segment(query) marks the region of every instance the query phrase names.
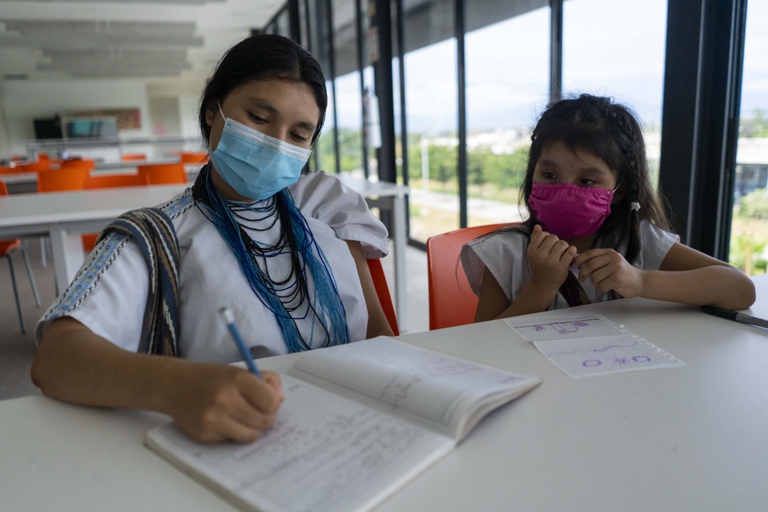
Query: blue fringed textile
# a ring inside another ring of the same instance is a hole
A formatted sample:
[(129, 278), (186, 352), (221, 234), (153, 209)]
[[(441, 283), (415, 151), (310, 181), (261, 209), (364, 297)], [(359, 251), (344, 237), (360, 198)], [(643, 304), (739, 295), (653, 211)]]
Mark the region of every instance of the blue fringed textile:
[(235, 255), (254, 293), (264, 306), (275, 315), (283, 333), (285, 343), (289, 353), (312, 349), (313, 339), (306, 341), (301, 336), (293, 318), (283, 305), (278, 294), (293, 286), (306, 286), (307, 268), (314, 282), (314, 292), (311, 297), (307, 296), (307, 312), (296, 319), (305, 318), (307, 314), (313, 314), (313, 318), (322, 322), (328, 335), (321, 345), (328, 346), (349, 343), (350, 339), (345, 310), (330, 266), (305, 219), (296, 206), (290, 193), (286, 188), (274, 195), (274, 200), (280, 203), (287, 214), (287, 218), (281, 218), (281, 230), (289, 229), (295, 244), (291, 250), (270, 254), (265, 257), (272, 257), (284, 254), (298, 253), (302, 270), (295, 273), (296, 282), (280, 290), (264, 275), (244, 242), (240, 227), (231, 210), (215, 190), (211, 179), (210, 164), (202, 169), (193, 188), (194, 201), (203, 204), (208, 213), (201, 211), (215, 226)]
[(112, 232), (118, 232), (129, 236), (138, 244), (150, 270), (149, 292), (145, 309), (139, 348), (139, 352), (150, 354), (177, 357), (181, 356), (178, 346), (179, 320), (179, 290), (178, 279), (179, 257), (178, 238), (170, 218), (161, 210), (154, 208), (145, 208), (125, 213), (107, 227), (99, 236), (99, 241)]

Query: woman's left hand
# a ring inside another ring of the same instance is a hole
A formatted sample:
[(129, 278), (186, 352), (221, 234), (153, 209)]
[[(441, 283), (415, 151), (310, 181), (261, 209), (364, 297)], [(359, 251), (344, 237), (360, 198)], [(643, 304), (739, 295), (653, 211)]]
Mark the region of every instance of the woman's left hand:
[(645, 285), (643, 271), (633, 266), (619, 253), (612, 249), (592, 249), (576, 256), (572, 265), (580, 269), (578, 278), (581, 283), (590, 277), (595, 288), (604, 293), (614, 291), (625, 298), (641, 296)]

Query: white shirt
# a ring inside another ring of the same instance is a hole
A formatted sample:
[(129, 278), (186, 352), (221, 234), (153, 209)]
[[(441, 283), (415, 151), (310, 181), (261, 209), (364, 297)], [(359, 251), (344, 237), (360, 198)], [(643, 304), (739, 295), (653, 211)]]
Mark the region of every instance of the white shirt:
[[(476, 239), (464, 245), (461, 252), (461, 261), (469, 283), (476, 295), (480, 295), (484, 270), (487, 267), (503, 290), (510, 303), (514, 302), (524, 287), (531, 280), (531, 270), (527, 259), (528, 235), (519, 231), (499, 231)], [(640, 225), (641, 237), (641, 250), (633, 266), (646, 270), (658, 270), (669, 250), (679, 240), (679, 236), (669, 233), (644, 220)], [(592, 284), (591, 278), (580, 284), (592, 303), (610, 300), (612, 294), (600, 292)], [(565, 308), (570, 306), (559, 291), (547, 309)]]
[[(180, 354), (186, 359), (200, 361), (234, 362), (242, 359), (217, 311), (227, 305), (234, 313), (243, 338), (256, 358), (287, 353), (282, 332), (274, 314), (265, 307), (251, 288), (234, 254), (213, 224), (202, 213), (209, 213), (203, 205), (196, 205), (189, 189), (161, 207), (171, 218), (179, 240)], [(137, 352), (149, 286), (149, 270), (137, 244), (119, 235), (110, 235), (97, 246), (84, 263), (70, 287), (52, 305), (36, 326), (35, 337), (39, 341), (55, 317), (71, 316), (94, 332), (126, 350)], [(386, 256), (388, 240), (386, 228), (369, 210), (362, 196), (346, 187), (334, 176), (321, 171), (302, 176), (289, 190), (329, 263), (345, 310), (351, 342), (365, 338), (368, 314), (355, 263), (345, 240), (361, 241), (366, 258)], [(324, 332), (311, 313), (295, 322), (306, 343), (314, 332), (312, 349), (321, 345)], [(288, 275), (292, 261), (287, 253), (268, 259), (270, 276), (276, 281)], [(263, 245), (275, 242), (280, 234), (280, 221), (266, 231), (249, 231), (250, 236)], [(250, 227), (264, 228), (275, 220), (255, 221), (264, 216), (250, 211), (238, 211), (246, 220), (239, 221)], [(314, 290), (312, 280), (308, 278), (308, 293), (311, 298)]]

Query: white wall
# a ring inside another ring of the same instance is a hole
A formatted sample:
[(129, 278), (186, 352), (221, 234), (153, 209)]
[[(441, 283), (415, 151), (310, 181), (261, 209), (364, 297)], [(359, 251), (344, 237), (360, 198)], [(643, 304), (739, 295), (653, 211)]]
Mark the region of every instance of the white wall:
[(114, 108), (139, 108), (141, 113), (141, 129), (120, 131), (120, 137), (151, 136), (151, 129), (146, 86), (144, 80), (130, 79), (95, 79), (85, 80), (5, 81), (2, 91), (0, 112), (4, 109), (8, 141), (8, 147), (0, 148), (6, 154), (0, 154), (0, 158), (9, 158), (13, 154), (26, 154), (25, 142), (34, 140), (33, 119), (37, 117), (51, 117), (57, 113), (65, 115), (76, 111)]

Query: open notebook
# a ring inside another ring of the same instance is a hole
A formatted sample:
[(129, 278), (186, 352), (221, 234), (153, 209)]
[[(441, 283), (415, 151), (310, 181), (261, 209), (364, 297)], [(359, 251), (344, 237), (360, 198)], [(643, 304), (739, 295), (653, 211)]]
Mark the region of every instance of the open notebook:
[(172, 423), (150, 430), (144, 439), (148, 447), (234, 504), (246, 510), (276, 511), (363, 511), (374, 507), (452, 450), (487, 413), (540, 384), (539, 378), (516, 374), (382, 337), (371, 340), (305, 353), (282, 379), (286, 399), (279, 410), (275, 426), (260, 439), (249, 445), (233, 444), (207, 445), (193, 442)]

